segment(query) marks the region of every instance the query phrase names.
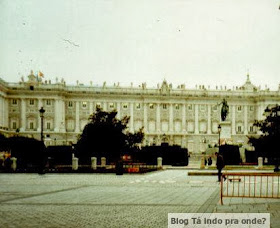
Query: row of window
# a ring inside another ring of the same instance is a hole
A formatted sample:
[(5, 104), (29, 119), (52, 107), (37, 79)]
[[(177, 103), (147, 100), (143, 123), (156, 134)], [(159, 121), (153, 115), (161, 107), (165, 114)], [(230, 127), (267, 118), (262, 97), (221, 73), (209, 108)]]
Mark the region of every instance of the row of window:
[[(35, 123), (36, 122), (29, 122), (29, 129), (32, 130), (36, 130)], [(237, 129), (237, 133), (242, 133), (243, 131), (243, 126), (239, 125), (238, 124), (236, 131)], [(12, 124), (12, 129), (16, 130), (18, 128), (17, 123), (18, 122), (13, 121)], [(51, 122), (46, 122), (46, 128), (47, 130), (51, 130)], [(255, 127), (253, 126), (249, 126), (249, 132), (251, 133), (255, 132)], [(201, 126), (200, 132), (206, 132), (206, 126), (202, 125)], [(193, 132), (194, 130), (193, 126), (191, 125), (188, 126), (188, 131)], [(177, 132), (181, 130), (179, 125), (177, 128), (175, 122), (175, 129), (177, 129)], [(151, 127), (150, 125), (149, 128), (151, 131), (155, 130), (155, 126)], [(165, 131), (167, 131), (168, 127), (166, 127), (166, 129), (164, 128)], [(71, 129), (74, 129), (74, 126), (72, 126)], [(215, 129), (214, 132), (217, 132), (217, 129)], [(168, 125), (167, 122), (166, 124)]]
[[(109, 103), (109, 108), (111, 109), (115, 109), (116, 107), (115, 103)], [(206, 109), (206, 105), (200, 105), (200, 111), (205, 111)], [(141, 105), (140, 103), (136, 103), (135, 106), (137, 110), (141, 109)], [(174, 104), (175, 111), (180, 109), (180, 104)], [(123, 103), (122, 106), (123, 109), (128, 109), (128, 103)], [(154, 109), (155, 105), (154, 103), (151, 103), (147, 106), (151, 109)], [(190, 104), (187, 106), (189, 111), (193, 110), (193, 106), (195, 105)], [(82, 107), (85, 108), (88, 106), (88, 102), (82, 102)], [(218, 106), (216, 105), (212, 107), (213, 112), (218, 110)], [(242, 111), (242, 108), (244, 108), (240, 105), (236, 107), (238, 111)], [(68, 102), (68, 107), (73, 107), (73, 102), (71, 101)], [(167, 109), (168, 105), (166, 104), (162, 104), (162, 109)], [(101, 103), (96, 103), (96, 107), (98, 108), (102, 108)], [(252, 111), (254, 111), (254, 106), (249, 106), (249, 110)]]
[[(52, 102), (52, 100), (48, 99), (44, 101), (47, 106), (51, 106)], [(83, 108), (87, 108), (88, 104), (89, 103), (85, 101), (81, 103)], [(34, 105), (35, 103), (35, 99), (29, 99), (29, 105)], [(111, 109), (115, 109), (115, 103), (109, 103), (109, 108)], [(200, 111), (205, 111), (206, 109), (206, 105), (200, 105)], [(18, 104), (18, 100), (16, 99), (12, 99), (12, 103), (13, 105), (17, 105)], [(123, 109), (127, 109), (128, 107), (128, 103), (123, 103), (122, 106)], [(180, 109), (180, 105), (178, 104), (174, 104), (175, 110), (179, 110)], [(68, 107), (73, 107), (73, 101), (68, 101)], [(150, 109), (154, 109), (155, 104), (151, 103), (150, 102), (149, 107)], [(136, 109), (141, 109), (141, 105), (140, 103), (136, 103)], [(242, 108), (244, 108), (240, 105), (236, 107), (238, 111), (242, 111)], [(188, 105), (188, 110), (193, 110), (193, 105), (191, 104)], [(216, 105), (212, 107), (213, 111), (217, 111), (218, 107), (217, 105)], [(167, 109), (167, 104), (162, 104), (162, 108), (165, 109)], [(249, 110), (252, 111), (254, 111), (254, 106), (249, 106)], [(96, 103), (96, 107), (101, 108), (101, 103)]]
[[(51, 106), (52, 102), (52, 100), (48, 99), (46, 101), (45, 99), (45, 103), (47, 106)], [(35, 99), (29, 99), (29, 105), (34, 105), (35, 103)], [(12, 99), (12, 105), (17, 105), (18, 104), (18, 100), (16, 99)]]
[[(35, 122), (29, 122), (29, 126), (28, 126), (30, 130), (36, 130), (36, 126)], [(16, 130), (18, 127), (18, 126), (17, 122), (13, 121), (12, 124), (12, 129)], [(51, 122), (46, 122), (46, 128), (47, 130), (51, 130)]]

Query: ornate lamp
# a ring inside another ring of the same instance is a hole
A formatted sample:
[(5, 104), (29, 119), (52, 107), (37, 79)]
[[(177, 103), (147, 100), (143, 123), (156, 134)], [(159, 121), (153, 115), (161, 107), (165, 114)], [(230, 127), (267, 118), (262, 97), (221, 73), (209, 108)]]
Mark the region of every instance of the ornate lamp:
[(43, 123), (44, 115), (45, 111), (43, 107), (42, 106), (40, 110), (39, 110), (41, 121), (41, 141), (45, 140), (44, 139), (43, 134)]
[(219, 123), (218, 128), (218, 132), (219, 136), (218, 143), (218, 152), (220, 152), (220, 136), (221, 130), (221, 126)]

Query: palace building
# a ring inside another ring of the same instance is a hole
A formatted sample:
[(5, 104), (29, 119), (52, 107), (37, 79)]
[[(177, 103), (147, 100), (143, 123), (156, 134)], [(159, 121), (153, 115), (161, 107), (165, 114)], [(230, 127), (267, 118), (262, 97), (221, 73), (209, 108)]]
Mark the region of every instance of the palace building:
[(99, 107), (106, 111), (117, 110), (119, 119), (126, 115), (130, 116), (129, 131), (133, 132), (144, 126), (145, 137), (143, 145), (158, 145), (165, 141), (172, 145), (180, 145), (194, 154), (203, 152), (207, 146), (212, 146), (218, 143), (218, 126), (221, 121), (221, 103), (224, 98), (229, 106), (227, 121), (230, 125), (231, 143), (245, 145), (248, 140), (247, 136), (259, 134), (253, 124), (255, 120), (264, 119), (263, 113), (266, 107), (280, 103), (280, 89), (271, 92), (268, 88), (262, 89), (251, 84), (248, 74), (245, 84), (231, 88), (221, 87), (213, 89), (203, 86), (198, 86), (194, 89), (189, 89), (182, 85), (175, 88), (165, 80), (155, 88), (148, 88), (145, 83), (139, 86), (122, 87), (117, 84), (108, 87), (105, 82), (103, 86), (87, 85), (80, 84), (78, 80), (76, 85), (67, 85), (64, 80), (53, 82), (49, 80), (43, 80), (42, 74), (34, 75), (32, 71), (26, 80), (22, 79), (17, 83), (11, 83), (0, 79), (0, 132), (8, 136), (17, 134), (40, 139), (41, 127), (41, 120), (39, 110), (42, 106), (46, 110), (44, 114), (44, 137), (46, 145), (69, 145), (76, 142), (79, 135), (88, 121), (89, 116)]

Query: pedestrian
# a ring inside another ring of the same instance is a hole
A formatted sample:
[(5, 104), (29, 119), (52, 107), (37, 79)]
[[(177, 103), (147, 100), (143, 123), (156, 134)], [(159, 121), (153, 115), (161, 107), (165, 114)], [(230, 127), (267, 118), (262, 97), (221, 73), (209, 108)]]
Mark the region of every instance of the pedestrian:
[[(223, 169), (225, 165), (224, 164), (224, 160), (222, 155), (216, 152), (215, 154), (217, 158), (216, 165), (216, 166), (218, 170), (218, 182), (222, 181), (221, 180), (222, 173), (222, 169)], [(224, 179), (225, 180), (226, 180), (225, 176)]]
[(208, 162), (208, 166), (211, 166), (212, 164), (212, 159), (209, 155)]

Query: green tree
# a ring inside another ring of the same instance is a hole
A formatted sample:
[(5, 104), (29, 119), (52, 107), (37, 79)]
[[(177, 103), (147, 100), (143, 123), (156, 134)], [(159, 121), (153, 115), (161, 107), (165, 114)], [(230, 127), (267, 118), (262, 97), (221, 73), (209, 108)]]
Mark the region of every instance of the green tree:
[(128, 132), (127, 127), (130, 117), (126, 116), (121, 119), (116, 118), (117, 114), (115, 110), (110, 112), (106, 112), (99, 108), (97, 108), (96, 112), (91, 115), (88, 123), (83, 130), (82, 134), (79, 136), (78, 141), (76, 147), (76, 153), (82, 163), (89, 163), (92, 156), (101, 157), (103, 156), (114, 162), (118, 160), (123, 152), (134, 147), (138, 144), (142, 142), (144, 137), (143, 128), (141, 128), (138, 132), (134, 133)]
[(267, 107), (264, 114), (267, 117), (263, 120), (257, 121), (255, 121), (254, 126), (258, 127), (261, 132), (262, 130), (262, 132), (261, 136), (257, 138), (253, 137), (249, 138), (249, 142), (254, 146), (259, 153), (259, 156), (263, 156), (267, 157), (272, 161), (274, 162), (276, 166), (276, 170), (278, 170), (278, 167), (280, 155), (278, 151), (279, 146), (280, 132), (280, 106), (278, 105), (273, 106), (275, 107)]

